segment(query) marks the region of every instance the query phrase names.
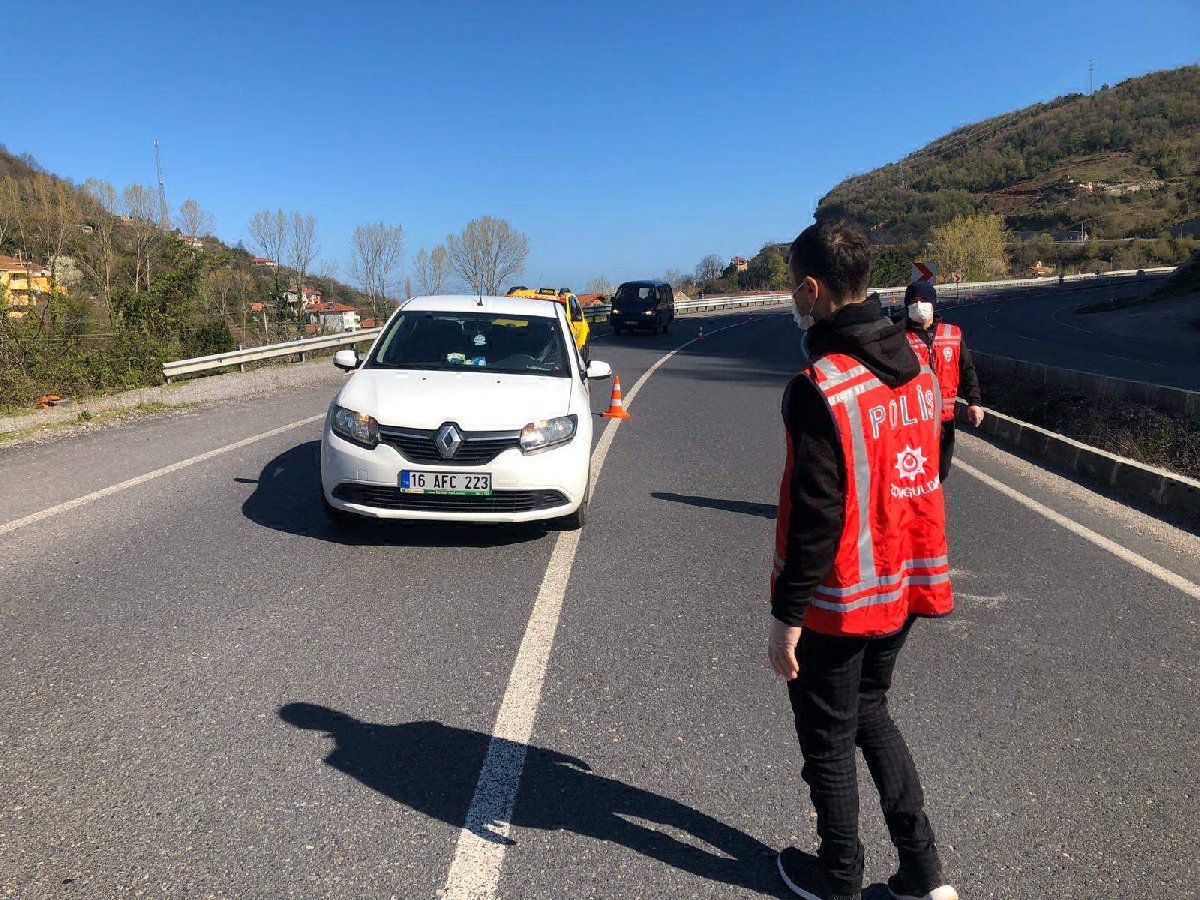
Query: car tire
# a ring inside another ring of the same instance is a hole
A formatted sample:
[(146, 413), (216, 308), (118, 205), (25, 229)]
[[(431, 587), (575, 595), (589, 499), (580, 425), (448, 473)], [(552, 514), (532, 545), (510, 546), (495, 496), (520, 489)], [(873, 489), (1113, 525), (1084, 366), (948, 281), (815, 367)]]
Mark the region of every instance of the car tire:
[(346, 527), (355, 525), (362, 522), (362, 517), (343, 510), (332, 505), (325, 496), (323, 489), (319, 489), (322, 508), (326, 518), (332, 525), (340, 527)]
[(584, 525), (586, 521), (586, 503), (584, 501), (576, 511), (568, 515), (556, 519), (552, 521), (552, 525), (555, 530), (562, 531), (576, 531), (581, 529)]
[(669, 333), (670, 325), (670, 320), (667, 320), (662, 323), (661, 328), (662, 333), (665, 334)]
[(619, 327), (614, 325), (613, 328), (613, 332), (614, 336), (620, 336), (624, 333), (623, 329)]

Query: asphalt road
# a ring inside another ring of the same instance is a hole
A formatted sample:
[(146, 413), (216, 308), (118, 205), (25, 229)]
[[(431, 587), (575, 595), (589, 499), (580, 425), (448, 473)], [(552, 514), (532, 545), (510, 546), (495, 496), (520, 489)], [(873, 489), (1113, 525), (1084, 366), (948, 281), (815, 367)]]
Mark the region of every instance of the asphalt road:
[[(519, 646), (558, 535), (533, 528), (330, 527), (316, 500), (318, 422), (288, 428), (6, 532), (2, 524), (322, 413), (340, 377), (331, 369), (328, 384), (0, 450), (0, 893), (22, 897), (434, 897), (443, 888)], [(771, 856), (784, 843), (813, 848), (812, 820), (784, 689), (764, 659), (775, 491), (783, 451), (778, 399), (800, 356), (789, 316), (740, 314), (706, 319), (709, 337), (682, 350), (647, 379), (613, 440), (578, 547), (520, 784), (496, 895), (504, 898), (782, 896)], [(960, 460), (1078, 524), (1071, 531), (962, 469), (948, 482), (957, 613), (916, 627), (893, 692), (893, 710), (913, 745), (949, 872), (966, 898), (1198, 896), (1198, 599), (1146, 571), (1157, 564), (1194, 585), (1200, 581), (1200, 540), (962, 435)], [(598, 339), (594, 356), (612, 362), (627, 390), (653, 362), (695, 334), (691, 317), (666, 336)], [(864, 771), (864, 829), (869, 879), (884, 881), (895, 862)]]
[[(974, 350), (1076, 370), (1200, 391), (1200, 367), (1195, 360), (1200, 338), (1190, 321), (1182, 327), (1172, 318), (1164, 318), (1160, 327), (1151, 327), (1141, 317), (1122, 323), (1129, 313), (1077, 314), (1076, 309), (1106, 300), (1129, 289), (1125, 286), (1081, 287), (1069, 285), (1063, 288), (1013, 288), (995, 291), (993, 300), (944, 311), (946, 319), (962, 327), (968, 347)], [(1146, 276), (1147, 289), (1160, 281), (1162, 276)], [(944, 297), (954, 295), (944, 287), (939, 290)]]

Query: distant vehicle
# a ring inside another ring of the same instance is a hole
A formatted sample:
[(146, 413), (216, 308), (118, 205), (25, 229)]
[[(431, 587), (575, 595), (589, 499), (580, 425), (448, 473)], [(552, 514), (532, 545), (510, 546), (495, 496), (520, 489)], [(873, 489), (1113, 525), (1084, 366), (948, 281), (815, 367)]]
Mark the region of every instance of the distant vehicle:
[(584, 360), (585, 365), (591, 361), (590, 334), (590, 327), (577, 296), (566, 289), (539, 288), (535, 290), (520, 286), (509, 289), (506, 296), (554, 301), (566, 307), (571, 331), (575, 344)]
[(647, 330), (652, 333), (667, 332), (675, 316), (675, 305), (672, 287), (668, 282), (646, 280), (622, 283), (612, 297), (610, 319), (614, 333), (619, 335), (629, 331)]
[(497, 522), (555, 521), (561, 528), (580, 528), (585, 516), (593, 432), (589, 379), (609, 378), (612, 369), (603, 361), (585, 365), (572, 347), (565, 305), (512, 297), (439, 296), (414, 299), (394, 313), (364, 360), (351, 349), (336, 353), (333, 364), (353, 373), (330, 405), (321, 444), (321, 497), (328, 518), (340, 525), (358, 518)]

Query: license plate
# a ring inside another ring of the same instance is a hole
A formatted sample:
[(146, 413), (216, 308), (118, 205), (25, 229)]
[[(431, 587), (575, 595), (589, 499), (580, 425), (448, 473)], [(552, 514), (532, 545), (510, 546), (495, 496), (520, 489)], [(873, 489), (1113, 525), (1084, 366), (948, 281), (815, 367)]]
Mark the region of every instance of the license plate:
[(492, 494), (491, 473), (436, 472), (400, 471), (400, 492), (419, 494), (484, 495)]

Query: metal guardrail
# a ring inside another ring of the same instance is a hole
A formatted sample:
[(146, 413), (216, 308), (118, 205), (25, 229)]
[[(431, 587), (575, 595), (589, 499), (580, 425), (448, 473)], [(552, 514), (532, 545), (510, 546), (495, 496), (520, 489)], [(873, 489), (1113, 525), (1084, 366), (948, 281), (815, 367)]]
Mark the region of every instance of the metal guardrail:
[[(164, 363), (162, 369), (167, 382), (178, 376), (218, 370), (235, 366), (243, 369), (246, 363), (297, 355), (302, 362), (309, 352), (373, 341), (382, 331), (382, 327), (350, 332), (340, 333), (183, 360)], [(676, 303), (676, 313), (688, 313), (778, 304), (789, 300), (789, 293), (766, 293), (703, 298)], [(1039, 278), (1013, 279), (1001, 281), (963, 283), (957, 284), (958, 292), (1018, 286), (1060, 283), (1058, 275)], [(1061, 283), (1134, 276), (1141, 272), (1148, 274), (1171, 272), (1176, 267), (1159, 267), (1142, 270), (1124, 270), (1095, 274), (1064, 276)], [(612, 305), (583, 307), (585, 318), (592, 323), (607, 321)], [(906, 286), (872, 289), (879, 293), (887, 306), (895, 306), (896, 298), (883, 296), (904, 292)]]
[[(765, 293), (760, 294), (714, 297), (675, 303), (675, 312), (685, 314), (695, 312), (776, 304), (788, 300), (790, 295), (786, 293)], [(585, 318), (590, 322), (602, 322), (607, 320), (612, 308), (611, 304), (584, 307)]]
[(309, 352), (352, 345), (375, 340), (382, 331), (382, 327), (344, 332), (271, 345), (164, 363), (161, 369), (168, 384), (175, 377), (237, 366), (243, 369), (246, 363), (297, 355), (302, 362)]

